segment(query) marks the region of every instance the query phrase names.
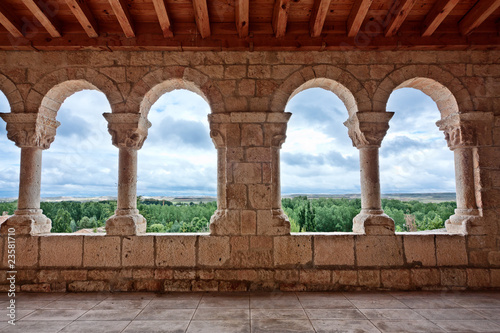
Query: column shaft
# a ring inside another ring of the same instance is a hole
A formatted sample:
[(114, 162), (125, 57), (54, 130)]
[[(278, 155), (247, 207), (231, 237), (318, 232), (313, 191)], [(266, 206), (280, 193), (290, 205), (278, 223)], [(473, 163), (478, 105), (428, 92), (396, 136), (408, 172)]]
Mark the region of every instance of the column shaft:
[(364, 147), (359, 149), (360, 155), (360, 168), (361, 202), (363, 211), (381, 214), (382, 213), (381, 206), (380, 181), (379, 172), (379, 148), (375, 147)]
[(35, 147), (21, 147), (20, 174), (19, 196), (18, 201), (18, 210), (40, 210), (40, 197), (41, 179), (42, 149)]
[(128, 148), (119, 148), (119, 165), (118, 188), (117, 214), (138, 214), (137, 208), (137, 150)]
[(272, 150), (272, 191), (273, 195), (272, 200), (272, 209), (282, 209), (281, 202), (281, 194), (280, 171), (280, 149), (282, 148), (277, 147), (273, 147)]
[(456, 187), (457, 213), (467, 213), (468, 211), (477, 209), (475, 194), (473, 163), (473, 157), (472, 148), (454, 148), (454, 154)]

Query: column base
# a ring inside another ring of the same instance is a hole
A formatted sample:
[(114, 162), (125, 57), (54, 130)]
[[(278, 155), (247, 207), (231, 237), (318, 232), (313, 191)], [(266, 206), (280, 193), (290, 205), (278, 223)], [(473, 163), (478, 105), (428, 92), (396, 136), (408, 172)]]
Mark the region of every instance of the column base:
[(290, 235), (291, 229), (289, 220), (287, 216), (282, 209), (272, 209), (272, 215), (270, 223), (265, 224), (261, 221), (258, 220), (257, 231), (258, 234), (271, 235)]
[(457, 214), (457, 210), (449, 219), (445, 221), (445, 225), (446, 229), (449, 234), (460, 234), (464, 235), (471, 234), (485, 234), (487, 233), (484, 227), (477, 223), (481, 216), (479, 216), (479, 211), (474, 210), (467, 213), (471, 214)]
[(42, 214), (42, 210), (38, 209), (34, 209), (32, 210), (17, 210), (14, 215), (9, 218), (1, 225), (0, 229), (0, 233), (3, 235), (9, 234), (8, 229), (13, 227), (16, 235), (37, 235), (50, 233), (51, 229), (51, 220)]
[(210, 234), (215, 236), (240, 235), (241, 233), (240, 224), (241, 226), (240, 217), (240, 210), (217, 209), (211, 217), (209, 226), (210, 230)]
[(394, 220), (387, 215), (381, 210), (362, 210), (358, 215), (354, 217), (353, 222), (353, 232), (362, 234), (371, 235), (394, 235), (395, 231), (395, 227)]
[(145, 234), (147, 225), (146, 220), (143, 216), (137, 213), (135, 214), (122, 214), (124, 213), (117, 210), (116, 214), (110, 217), (106, 222), (106, 227), (105, 225), (107, 235), (131, 236), (132, 235)]

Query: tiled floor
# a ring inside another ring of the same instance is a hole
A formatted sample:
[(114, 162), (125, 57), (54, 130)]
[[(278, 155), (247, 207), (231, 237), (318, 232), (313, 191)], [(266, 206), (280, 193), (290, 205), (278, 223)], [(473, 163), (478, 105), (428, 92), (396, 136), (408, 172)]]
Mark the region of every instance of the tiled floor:
[[(500, 332), (500, 292), (457, 292), (453, 293), (409, 292), (361, 293), (234, 293), (230, 294), (208, 293), (174, 294), (130, 293), (42, 294), (17, 294), (16, 299), (16, 309), (17, 321), (15, 326), (8, 324), (5, 314), (1, 313), (0, 332), (141, 332), (208, 332), (212, 333), (241, 332), (400, 332)], [(0, 304), (4, 313), (8, 303), (7, 295), (1, 295)]]

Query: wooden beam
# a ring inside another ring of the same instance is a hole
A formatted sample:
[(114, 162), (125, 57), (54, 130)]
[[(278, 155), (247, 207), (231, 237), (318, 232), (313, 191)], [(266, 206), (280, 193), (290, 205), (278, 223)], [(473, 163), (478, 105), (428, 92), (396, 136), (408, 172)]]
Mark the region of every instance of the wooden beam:
[(489, 17), (500, 5), (500, 0), (481, 0), (474, 5), (474, 6), (465, 16), (459, 23), (459, 28), (462, 35), (467, 35), (469, 34)]
[(127, 4), (125, 0), (108, 0), (126, 37), (131, 38), (135, 37), (135, 33), (134, 28), (133, 21), (129, 11)]
[(99, 36), (99, 32), (97, 21), (96, 21), (85, 0), (66, 0), (66, 2), (73, 14), (82, 26), (85, 31), (90, 38), (96, 38)]
[(347, 21), (347, 33), (348, 37), (355, 37), (358, 33), (364, 20), (371, 5), (374, 0), (357, 0), (354, 4)]
[(424, 21), (422, 31), (422, 37), (426, 37), (431, 36), (438, 27), (449, 14), (459, 1), (460, 0), (438, 0), (427, 15)]
[(248, 37), (249, 25), (249, 0), (235, 0), (235, 18), (237, 31), (240, 38)]
[(173, 37), (173, 33), (171, 29), (171, 25), (167, 10), (166, 4), (166, 0), (153, 0), (154, 7), (164, 36), (165, 38), (169, 38)]
[(211, 33), (210, 30), (210, 24), (208, 11), (207, 4), (207, 0), (193, 0), (193, 6), (195, 15), (195, 19), (200, 35), (204, 38), (209, 37)]
[(310, 31), (311, 37), (317, 37), (321, 34), (331, 1), (332, 0), (315, 0), (311, 14), (310, 21)]
[[(56, 8), (52, 8), (49, 3), (43, 1), (27, 0), (21, 0), (24, 4), (53, 38), (57, 38), (62, 36), (62, 35), (58, 27), (57, 21), (55, 17), (57, 11)], [(41, 7), (45, 7), (43, 11)]]
[(386, 37), (394, 36), (398, 31), (401, 26), (417, 0), (396, 0), (390, 10), (384, 22), (384, 26), (386, 27), (385, 32)]
[(9, 31), (10, 34), (17, 38), (23, 37), (22, 26), (21, 22), (15, 17), (11, 10), (7, 8), (3, 2), (1, 3), (0, 4), (0, 24), (4, 26), (5, 29)]
[(286, 33), (287, 20), (288, 16), (288, 12), (290, 5), (290, 0), (276, 0), (275, 3), (273, 12), (272, 25), (274, 33), (277, 38), (284, 37)]

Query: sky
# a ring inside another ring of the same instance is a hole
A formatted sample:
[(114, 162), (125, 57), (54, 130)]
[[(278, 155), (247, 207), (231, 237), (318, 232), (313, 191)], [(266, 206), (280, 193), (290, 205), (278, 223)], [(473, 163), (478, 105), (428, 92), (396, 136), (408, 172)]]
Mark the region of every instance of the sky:
[[(152, 124), (148, 137), (138, 155), (138, 195), (153, 196), (216, 195), (216, 151), (210, 138), (207, 116), (210, 112), (209, 105), (197, 94), (184, 90), (176, 90), (162, 96), (153, 106), (148, 117)], [(285, 110), (292, 113), (281, 155), (282, 194), (303, 193), (319, 194), (360, 193), (359, 155), (347, 134), (347, 128), (342, 124), (347, 118), (347, 109), (334, 93), (318, 88), (312, 88), (299, 93), (290, 100)], [(110, 111), (110, 105), (102, 93), (94, 91), (83, 91), (70, 96), (61, 107), (56, 118), (61, 124), (51, 148), (43, 152), (41, 196), (46, 197), (66, 196), (71, 197), (116, 196), (117, 186), (118, 149), (112, 145), (102, 113)], [(404, 193), (455, 192), (453, 156), (435, 123), (440, 116), (435, 103), (422, 92), (405, 87), (392, 93), (387, 110), (396, 112), (380, 150), (381, 187), (383, 193)], [(20, 149), (7, 139), (5, 123), (0, 120), (0, 198), (16, 198), (18, 193)], [(0, 93), (0, 112), (10, 112), (6, 97)]]

